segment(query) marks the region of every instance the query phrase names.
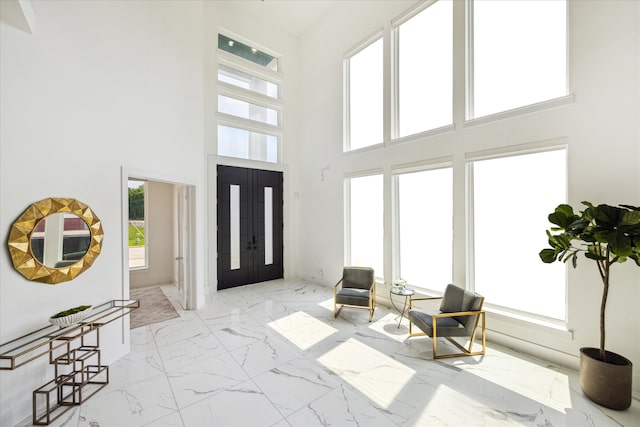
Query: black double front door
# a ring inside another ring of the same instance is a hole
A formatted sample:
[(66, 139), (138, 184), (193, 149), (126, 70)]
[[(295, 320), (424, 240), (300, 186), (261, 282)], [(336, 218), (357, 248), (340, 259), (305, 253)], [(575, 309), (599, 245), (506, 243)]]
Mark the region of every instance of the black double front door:
[(217, 263), (218, 289), (222, 289), (281, 278), (283, 277), (283, 203), (282, 188), (283, 176), (281, 172), (251, 169), (218, 165), (217, 170), (217, 192), (218, 258)]

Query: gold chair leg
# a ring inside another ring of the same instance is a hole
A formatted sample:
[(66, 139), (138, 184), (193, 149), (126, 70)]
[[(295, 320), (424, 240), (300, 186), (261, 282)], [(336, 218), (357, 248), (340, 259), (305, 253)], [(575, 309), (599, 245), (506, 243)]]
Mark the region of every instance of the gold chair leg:
[(341, 310), (344, 306), (345, 305), (342, 305), (338, 308), (336, 310), (336, 305), (334, 302), (334, 318), (338, 318), (337, 317)]
[(436, 329), (435, 324), (434, 324), (432, 340), (433, 354), (433, 358), (435, 359), (439, 358), (436, 356), (437, 352), (437, 340)]

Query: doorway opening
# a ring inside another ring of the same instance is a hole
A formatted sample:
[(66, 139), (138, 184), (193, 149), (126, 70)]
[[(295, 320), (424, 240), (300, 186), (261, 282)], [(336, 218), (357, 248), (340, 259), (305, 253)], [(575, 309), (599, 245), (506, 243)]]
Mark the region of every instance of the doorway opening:
[(195, 221), (195, 184), (165, 178), (160, 175), (141, 171), (123, 170), (123, 184), (126, 188), (123, 203), (123, 262), (124, 266), (123, 279), (123, 295), (130, 295), (133, 290), (160, 287), (178, 310), (187, 310), (195, 308), (196, 285), (195, 280), (195, 239), (193, 225)]

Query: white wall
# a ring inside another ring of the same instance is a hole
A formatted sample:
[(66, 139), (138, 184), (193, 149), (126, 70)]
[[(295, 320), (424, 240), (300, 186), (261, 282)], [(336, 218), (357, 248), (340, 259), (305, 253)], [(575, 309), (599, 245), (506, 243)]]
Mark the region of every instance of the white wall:
[[(582, 200), (604, 203), (640, 205), (640, 1), (573, 1), (570, 5), (570, 81), (575, 100), (571, 104), (480, 125), (463, 126), (464, 111), (460, 105), (454, 111), (456, 130), (411, 142), (342, 155), (342, 65), (344, 53), (382, 26), (389, 33), (389, 21), (415, 2), (385, 1), (339, 1), (320, 22), (300, 39), (300, 140), (299, 173), (297, 183), (300, 194), (300, 239), (314, 244), (299, 244), (300, 272), (304, 278), (332, 286), (340, 275), (344, 260), (343, 181), (345, 173), (381, 168), (388, 177), (393, 165), (446, 157), (453, 158), (455, 219), (454, 256), (454, 281), (463, 284), (467, 282), (465, 235), (465, 153), (554, 140), (568, 144), (568, 202), (577, 207)], [(577, 269), (568, 271), (568, 328), (573, 334), (493, 315), (488, 316), (488, 327), (494, 331), (490, 336), (496, 341), (576, 368), (578, 349), (583, 346), (599, 346), (598, 319), (601, 285), (594, 266), (582, 260)], [(628, 263), (614, 267), (607, 314), (608, 329), (607, 348), (624, 355), (640, 366), (640, 319), (637, 308), (640, 295), (640, 269)], [(456, 38), (455, 62), (464, 59), (464, 40)], [(455, 75), (455, 94), (463, 94), (464, 75)], [(390, 260), (385, 260), (385, 283), (391, 282)], [(463, 2), (456, 2), (454, 14), (464, 17)], [(640, 374), (637, 368), (634, 375), (634, 391), (640, 390)], [(386, 219), (385, 241), (389, 242), (391, 221)], [(388, 286), (378, 286), (381, 298), (388, 294)], [(392, 206), (388, 193), (385, 198), (387, 214)], [(321, 169), (328, 166), (329, 170), (321, 182)]]
[[(127, 296), (122, 279), (129, 271), (122, 263), (122, 244), (121, 167), (125, 165), (183, 178), (197, 183), (196, 226), (198, 230), (198, 286), (204, 287), (204, 225), (203, 90), (203, 5), (199, 2), (175, 2), (171, 1), (129, 2), (93, 1), (85, 2), (34, 1), (38, 30), (32, 35), (0, 22), (0, 155), (0, 229), (7, 233), (12, 223), (31, 203), (49, 197), (72, 197), (90, 205), (102, 220), (105, 236), (101, 254), (90, 269), (72, 281), (53, 286), (27, 281), (14, 270), (6, 250), (0, 260), (0, 343), (47, 324), (47, 318), (57, 311), (84, 303), (96, 304)], [(31, 413), (31, 392), (50, 378), (53, 370), (39, 361), (17, 370), (0, 372), (0, 425), (13, 425)], [(108, 364), (128, 351), (128, 335), (118, 325), (103, 337), (103, 361)]]
[(147, 268), (130, 270), (130, 289), (154, 285), (170, 284), (174, 282), (174, 270), (176, 262), (174, 252), (174, 185), (153, 181), (149, 181), (145, 195), (148, 204), (145, 235), (147, 246)]

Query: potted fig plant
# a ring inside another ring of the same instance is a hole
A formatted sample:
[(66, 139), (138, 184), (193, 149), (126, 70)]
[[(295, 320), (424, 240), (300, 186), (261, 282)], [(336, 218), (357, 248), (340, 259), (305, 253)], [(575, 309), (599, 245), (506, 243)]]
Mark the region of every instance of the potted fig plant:
[(557, 261), (570, 262), (575, 269), (579, 253), (583, 253), (586, 258), (594, 262), (603, 284), (602, 298), (600, 308), (600, 348), (585, 347), (580, 349), (580, 381), (583, 392), (587, 397), (599, 404), (612, 409), (627, 409), (631, 403), (632, 377), (632, 363), (624, 357), (605, 349), (605, 312), (608, 294), (610, 289), (611, 267), (631, 259), (640, 268), (640, 207), (625, 205), (613, 206), (602, 204), (596, 206), (588, 202), (581, 202), (587, 207), (577, 215), (569, 205), (561, 204), (548, 217), (550, 222), (556, 226), (547, 231), (550, 248), (543, 249), (539, 255), (543, 262), (550, 263)]

